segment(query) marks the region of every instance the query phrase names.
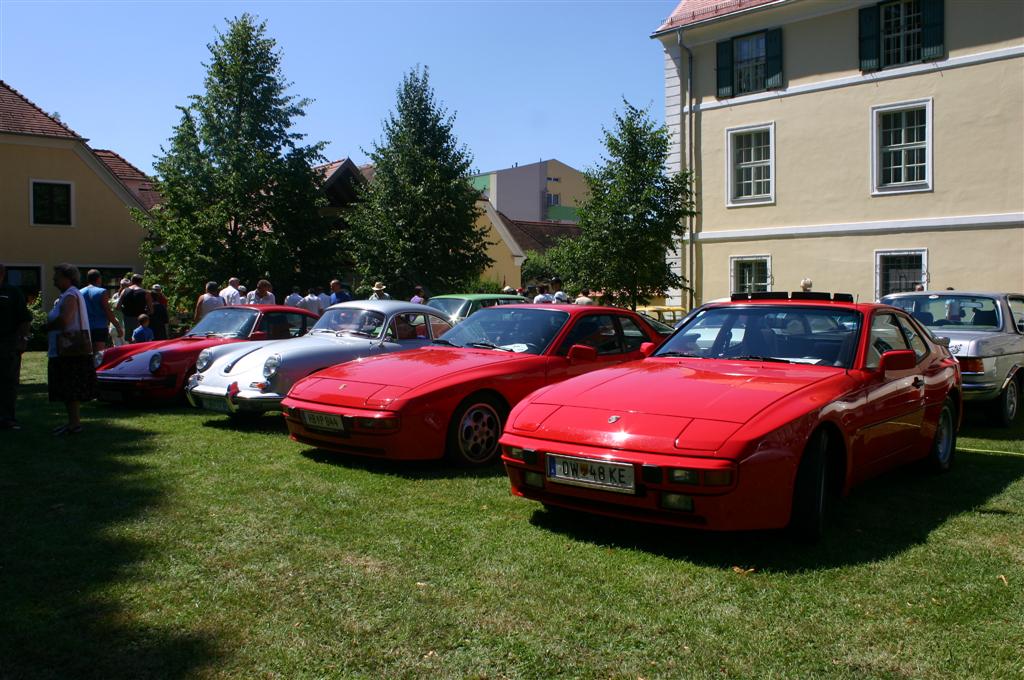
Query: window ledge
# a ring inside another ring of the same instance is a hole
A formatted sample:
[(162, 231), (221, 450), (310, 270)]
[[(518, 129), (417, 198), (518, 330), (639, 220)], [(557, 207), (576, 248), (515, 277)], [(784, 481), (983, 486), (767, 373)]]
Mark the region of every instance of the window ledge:
[(894, 185), (882, 187), (876, 187), (871, 193), (872, 196), (878, 196), (895, 195), (915, 193), (925, 193), (934, 191), (930, 183), (920, 183), (905, 186), (899, 185)]
[(775, 197), (773, 196), (768, 197), (747, 199), (731, 199), (727, 201), (726, 206), (728, 208), (736, 208), (753, 207), (773, 205), (775, 204)]

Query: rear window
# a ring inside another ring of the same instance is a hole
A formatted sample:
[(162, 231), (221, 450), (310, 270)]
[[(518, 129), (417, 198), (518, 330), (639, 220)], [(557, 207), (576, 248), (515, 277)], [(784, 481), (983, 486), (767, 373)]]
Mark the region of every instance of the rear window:
[(466, 300), (454, 298), (432, 298), (427, 302), (427, 306), (429, 306), (440, 311), (450, 317), (457, 317), (461, 315), (460, 312), (466, 304)]
[(982, 331), (998, 331), (1002, 327), (997, 301), (993, 297), (958, 294), (922, 294), (920, 295), (883, 297), (881, 302), (904, 310), (929, 329), (942, 329)]

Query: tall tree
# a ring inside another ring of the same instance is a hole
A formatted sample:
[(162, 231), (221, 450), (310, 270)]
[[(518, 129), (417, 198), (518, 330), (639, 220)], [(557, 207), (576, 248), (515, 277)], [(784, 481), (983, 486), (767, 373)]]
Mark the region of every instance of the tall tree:
[(468, 182), (472, 158), (466, 147), (459, 144), (453, 131), (454, 118), (436, 101), (429, 80), (429, 69), (413, 69), (405, 75), (397, 91), (396, 107), (384, 123), (383, 138), (369, 154), (376, 170), (372, 181), (361, 190), (361, 200), (353, 205), (348, 216), (348, 241), (364, 284), (384, 280), (393, 292), (405, 296), (417, 284), (425, 286), (430, 293), (457, 291), (473, 284), (491, 261), (487, 254), (486, 231), (476, 225), (478, 192)]
[(144, 248), (149, 269), (166, 280), (173, 294), (190, 298), (209, 279), (221, 281), (235, 274), (250, 282), (266, 275), (280, 284), (305, 281), (335, 270), (338, 234), (320, 214), (322, 177), (313, 167), (322, 157), (323, 143), (302, 144), (304, 137), (292, 127), (310, 101), (286, 93), (291, 84), (285, 80), (281, 68), (282, 55), (273, 39), (267, 36), (266, 23), (246, 13), (228, 23), (227, 30), (208, 46), (211, 58), (205, 65), (204, 93), (191, 97), (166, 149), (162, 148), (155, 165), (162, 202), (159, 208), (138, 217), (148, 233)]
[(671, 288), (684, 287), (684, 279), (671, 270), (665, 255), (676, 251), (679, 239), (685, 234), (683, 218), (694, 213), (690, 171), (670, 174), (665, 171), (669, 147), (668, 130), (654, 122), (645, 110), (634, 107), (627, 100), (623, 112), (614, 114), (614, 129), (603, 131), (606, 154), (596, 168), (585, 173), (590, 195), (578, 209), (581, 237), (561, 241), (548, 252), (549, 259), (560, 267), (567, 284), (602, 290), (606, 300), (635, 307)]

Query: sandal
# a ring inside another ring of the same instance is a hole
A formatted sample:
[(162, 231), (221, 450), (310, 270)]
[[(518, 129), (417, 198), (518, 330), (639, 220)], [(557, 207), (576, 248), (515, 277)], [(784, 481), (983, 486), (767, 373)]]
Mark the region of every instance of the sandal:
[(79, 434), (83, 431), (83, 427), (80, 425), (73, 426), (67, 425), (63, 425), (53, 429), (53, 435), (58, 437), (62, 436)]

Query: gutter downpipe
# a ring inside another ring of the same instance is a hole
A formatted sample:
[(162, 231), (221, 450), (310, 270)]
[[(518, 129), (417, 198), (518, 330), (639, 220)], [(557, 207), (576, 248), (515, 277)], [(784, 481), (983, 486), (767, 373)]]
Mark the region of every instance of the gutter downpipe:
[[(687, 55), (686, 95), (685, 106), (681, 97), (680, 104), (680, 131), (685, 130), (686, 140), (686, 169), (692, 172), (694, 162), (692, 94), (693, 68), (693, 54), (691, 49), (684, 44), (682, 35), (683, 27), (676, 29), (677, 44)], [(695, 215), (689, 215), (687, 219), (687, 260), (689, 289), (688, 296), (688, 309), (693, 310), (695, 301), (695, 244), (694, 233)]]

